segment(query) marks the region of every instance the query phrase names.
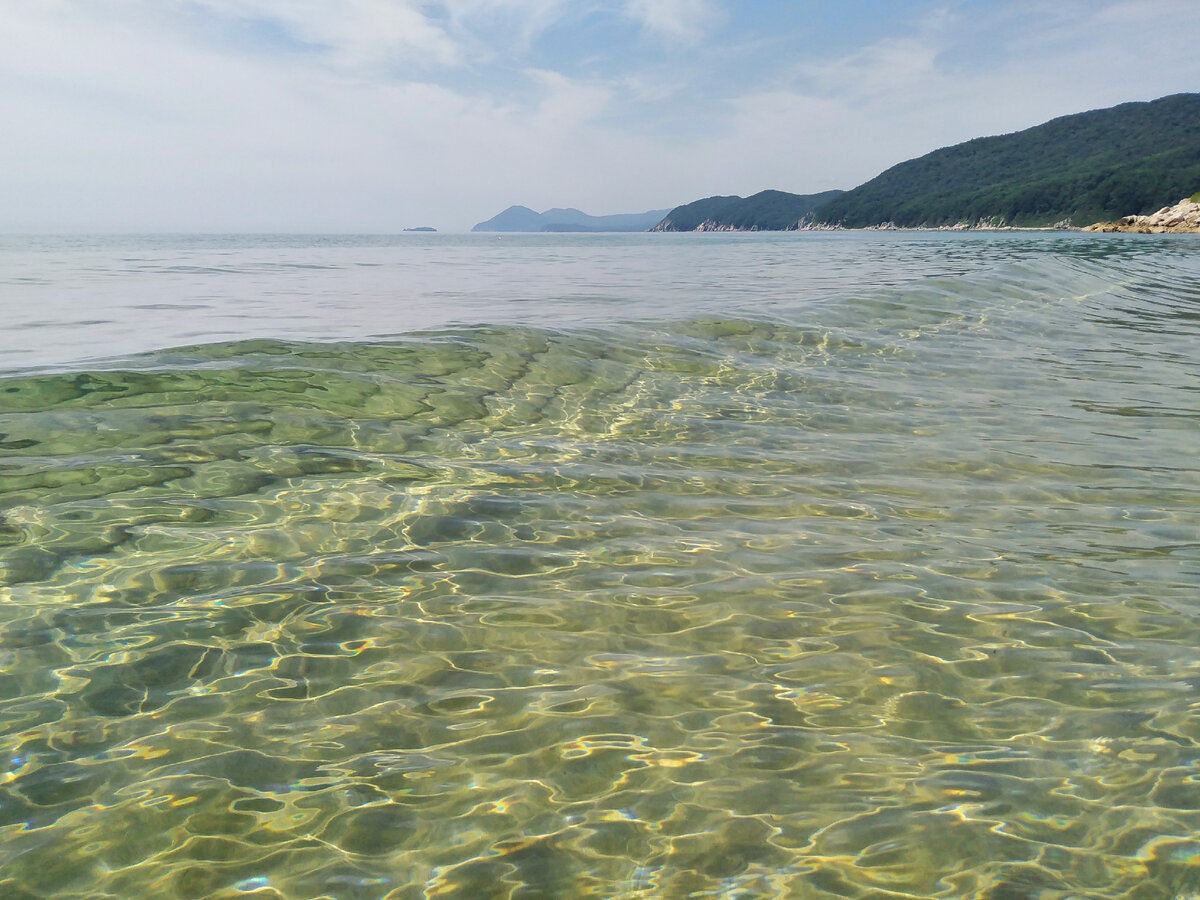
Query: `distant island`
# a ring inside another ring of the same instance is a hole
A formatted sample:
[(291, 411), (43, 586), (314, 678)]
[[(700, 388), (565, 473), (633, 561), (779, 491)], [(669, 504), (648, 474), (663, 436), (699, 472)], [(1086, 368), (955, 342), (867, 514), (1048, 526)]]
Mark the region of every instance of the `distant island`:
[(438, 230), (432, 227), (426, 226), (421, 226), (417, 227), (407, 228), (403, 229), (404, 232), (435, 232)]
[(655, 210), (642, 213), (599, 216), (593, 216), (573, 208), (556, 208), (540, 213), (523, 206), (512, 206), (490, 219), (477, 224), (472, 228), (473, 232), (641, 232), (649, 230), (667, 214), (668, 210)]

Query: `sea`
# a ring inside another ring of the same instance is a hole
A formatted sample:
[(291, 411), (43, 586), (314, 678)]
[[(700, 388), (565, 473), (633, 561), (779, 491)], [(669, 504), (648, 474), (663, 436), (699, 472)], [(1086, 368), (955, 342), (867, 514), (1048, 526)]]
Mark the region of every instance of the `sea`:
[(387, 898), (922, 898), (1186, 900), (1200, 891), (1200, 235), (883, 231), (728, 234), (0, 236), (0, 894), (3, 898)]

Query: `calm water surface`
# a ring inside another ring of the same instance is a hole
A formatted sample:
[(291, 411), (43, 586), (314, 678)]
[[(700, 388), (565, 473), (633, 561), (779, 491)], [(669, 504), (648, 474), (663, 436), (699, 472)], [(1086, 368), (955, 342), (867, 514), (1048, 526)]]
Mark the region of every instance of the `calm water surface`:
[(882, 234), (0, 238), (0, 786), (0, 895), (9, 898), (845, 897), (1194, 898), (1200, 893), (1200, 241), (1191, 236)]

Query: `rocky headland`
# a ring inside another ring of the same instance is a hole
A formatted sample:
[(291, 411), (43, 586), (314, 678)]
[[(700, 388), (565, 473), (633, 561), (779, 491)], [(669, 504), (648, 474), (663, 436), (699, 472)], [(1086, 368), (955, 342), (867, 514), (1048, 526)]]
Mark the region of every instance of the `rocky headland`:
[(1150, 215), (1134, 215), (1126, 216), (1112, 222), (1099, 222), (1082, 229), (1091, 232), (1171, 233), (1196, 233), (1200, 231), (1200, 194), (1182, 200), (1174, 206), (1165, 207)]

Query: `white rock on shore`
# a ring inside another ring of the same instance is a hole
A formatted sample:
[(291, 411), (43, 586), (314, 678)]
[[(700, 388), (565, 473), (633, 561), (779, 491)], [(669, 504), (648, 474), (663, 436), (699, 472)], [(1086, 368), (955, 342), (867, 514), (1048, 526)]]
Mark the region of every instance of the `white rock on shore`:
[(1092, 232), (1174, 233), (1191, 233), (1200, 232), (1200, 203), (1185, 198), (1174, 206), (1164, 208), (1153, 214), (1144, 216), (1133, 215), (1124, 217), (1114, 222), (1106, 222), (1096, 223), (1082, 230)]

